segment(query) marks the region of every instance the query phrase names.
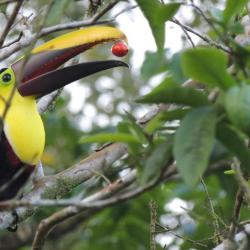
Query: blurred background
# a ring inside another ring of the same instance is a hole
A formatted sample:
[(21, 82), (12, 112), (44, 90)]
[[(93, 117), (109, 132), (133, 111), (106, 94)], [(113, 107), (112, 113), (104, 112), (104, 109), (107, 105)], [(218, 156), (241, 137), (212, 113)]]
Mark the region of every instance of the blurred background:
[[(78, 143), (80, 137), (102, 131), (114, 131), (118, 123), (126, 118), (128, 113), (138, 118), (147, 112), (151, 107), (134, 103), (135, 98), (149, 92), (154, 86), (158, 85), (168, 69), (176, 68), (175, 60), (178, 60), (178, 53), (182, 48), (190, 47), (185, 35), (180, 27), (172, 23), (167, 23), (165, 27), (166, 32), (165, 45), (165, 58), (158, 58), (156, 51), (156, 46), (148, 24), (139, 8), (129, 9), (137, 3), (130, 1), (122, 1), (107, 14), (104, 19), (113, 17), (124, 9), (128, 10), (116, 18), (117, 26), (128, 36), (129, 50), (128, 56), (122, 59), (130, 65), (130, 70), (121, 68), (106, 71), (76, 82), (66, 87), (57, 100), (43, 116), (46, 132), (46, 147), (43, 157), (43, 162), (46, 174), (54, 174), (73, 165), (93, 151), (96, 146)], [(162, 233), (157, 236), (158, 249), (204, 249), (204, 247), (187, 242), (184, 237), (196, 239), (208, 238), (213, 231), (208, 219), (210, 215), (207, 208), (206, 199), (202, 186), (198, 186), (196, 190), (191, 191), (186, 185), (177, 181), (162, 185), (134, 200), (126, 202), (98, 213), (89, 220), (85, 221), (86, 216), (91, 216), (84, 214), (65, 222), (52, 232), (46, 244), (45, 249), (69, 250), (80, 250), (87, 249), (96, 250), (111, 249), (127, 250), (136, 249), (141, 250), (150, 249), (149, 235), (150, 221), (149, 201), (153, 200), (157, 203), (159, 220), (164, 225), (170, 225), (178, 231), (183, 237), (174, 237), (170, 232)], [(0, 249), (30, 249), (32, 232), (39, 221), (52, 213), (56, 209), (48, 208), (40, 211), (20, 226), (16, 233), (0, 232), (0, 242), (8, 242), (8, 246), (2, 243)], [(235, 191), (232, 180), (221, 182), (221, 176), (209, 176), (206, 182), (218, 213), (227, 222), (230, 218), (230, 212), (233, 205), (229, 195)], [(35, 32), (37, 19), (47, 3), (47, 0), (26, 1), (22, 10), (22, 22), (18, 23), (15, 29), (10, 35), (10, 40), (15, 38), (21, 30), (31, 31), (31, 26)], [(63, 10), (60, 15), (50, 19), (50, 25), (55, 24), (81, 20), (89, 15), (89, 1), (59, 1)], [(177, 14), (178, 19), (203, 33), (207, 33), (212, 37), (214, 36), (198, 14), (192, 8), (182, 7)], [(97, 47), (79, 56), (76, 60), (83, 61), (109, 59), (114, 58), (111, 52), (112, 43)], [(193, 1), (202, 8), (204, 12), (211, 16), (218, 14), (225, 1), (221, 0), (215, 1)], [(6, 21), (6, 14), (11, 13), (13, 4), (6, 6), (1, 5), (0, 21), (1, 27)], [(6, 61), (0, 65), (5, 66), (15, 60), (19, 55), (15, 54)], [(61, 33), (57, 33), (46, 37), (45, 42)], [(191, 34), (193, 41), (198, 44), (199, 39)], [(208, 218), (200, 217), (205, 210), (208, 214)], [(76, 195), (81, 189), (80, 185), (73, 191)], [(183, 80), (182, 74), (176, 76)], [(85, 222), (81, 223), (83, 217)], [(42, 43), (43, 39), (37, 42)]]

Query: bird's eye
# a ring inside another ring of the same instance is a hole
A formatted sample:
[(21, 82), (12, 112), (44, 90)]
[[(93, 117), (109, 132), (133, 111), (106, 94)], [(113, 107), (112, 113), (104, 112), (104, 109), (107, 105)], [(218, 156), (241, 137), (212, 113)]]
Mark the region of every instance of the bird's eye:
[(11, 74), (7, 73), (2, 76), (2, 80), (4, 84), (8, 84), (11, 80)]

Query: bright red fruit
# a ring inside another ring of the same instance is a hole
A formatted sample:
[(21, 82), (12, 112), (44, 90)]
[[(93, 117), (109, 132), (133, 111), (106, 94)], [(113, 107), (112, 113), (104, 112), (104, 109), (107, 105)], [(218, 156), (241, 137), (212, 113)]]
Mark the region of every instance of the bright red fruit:
[(113, 45), (111, 50), (113, 55), (118, 56), (116, 57), (121, 57), (125, 56), (128, 52), (128, 48), (126, 44), (123, 42), (118, 42)]

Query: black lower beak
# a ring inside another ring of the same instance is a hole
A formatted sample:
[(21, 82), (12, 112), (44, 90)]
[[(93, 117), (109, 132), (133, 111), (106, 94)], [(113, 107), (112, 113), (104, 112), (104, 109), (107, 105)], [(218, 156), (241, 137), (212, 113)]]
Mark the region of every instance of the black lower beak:
[(51, 71), (45, 74), (39, 76), (30, 80), (19, 85), (18, 88), (19, 93), (23, 96), (42, 96), (50, 93), (55, 90), (59, 89), (68, 84), (75, 81), (98, 72), (112, 68), (123, 66), (124, 67), (128, 67), (128, 65), (121, 61), (111, 60), (109, 61), (101, 61), (85, 63), (80, 64), (72, 66), (57, 70)]

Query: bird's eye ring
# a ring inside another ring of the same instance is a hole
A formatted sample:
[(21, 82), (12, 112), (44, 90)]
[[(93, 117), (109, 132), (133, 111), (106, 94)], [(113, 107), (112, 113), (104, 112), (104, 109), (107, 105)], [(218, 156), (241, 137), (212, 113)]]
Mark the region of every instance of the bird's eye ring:
[(4, 84), (8, 84), (11, 80), (11, 74), (7, 73), (6, 73), (2, 76), (2, 80)]

